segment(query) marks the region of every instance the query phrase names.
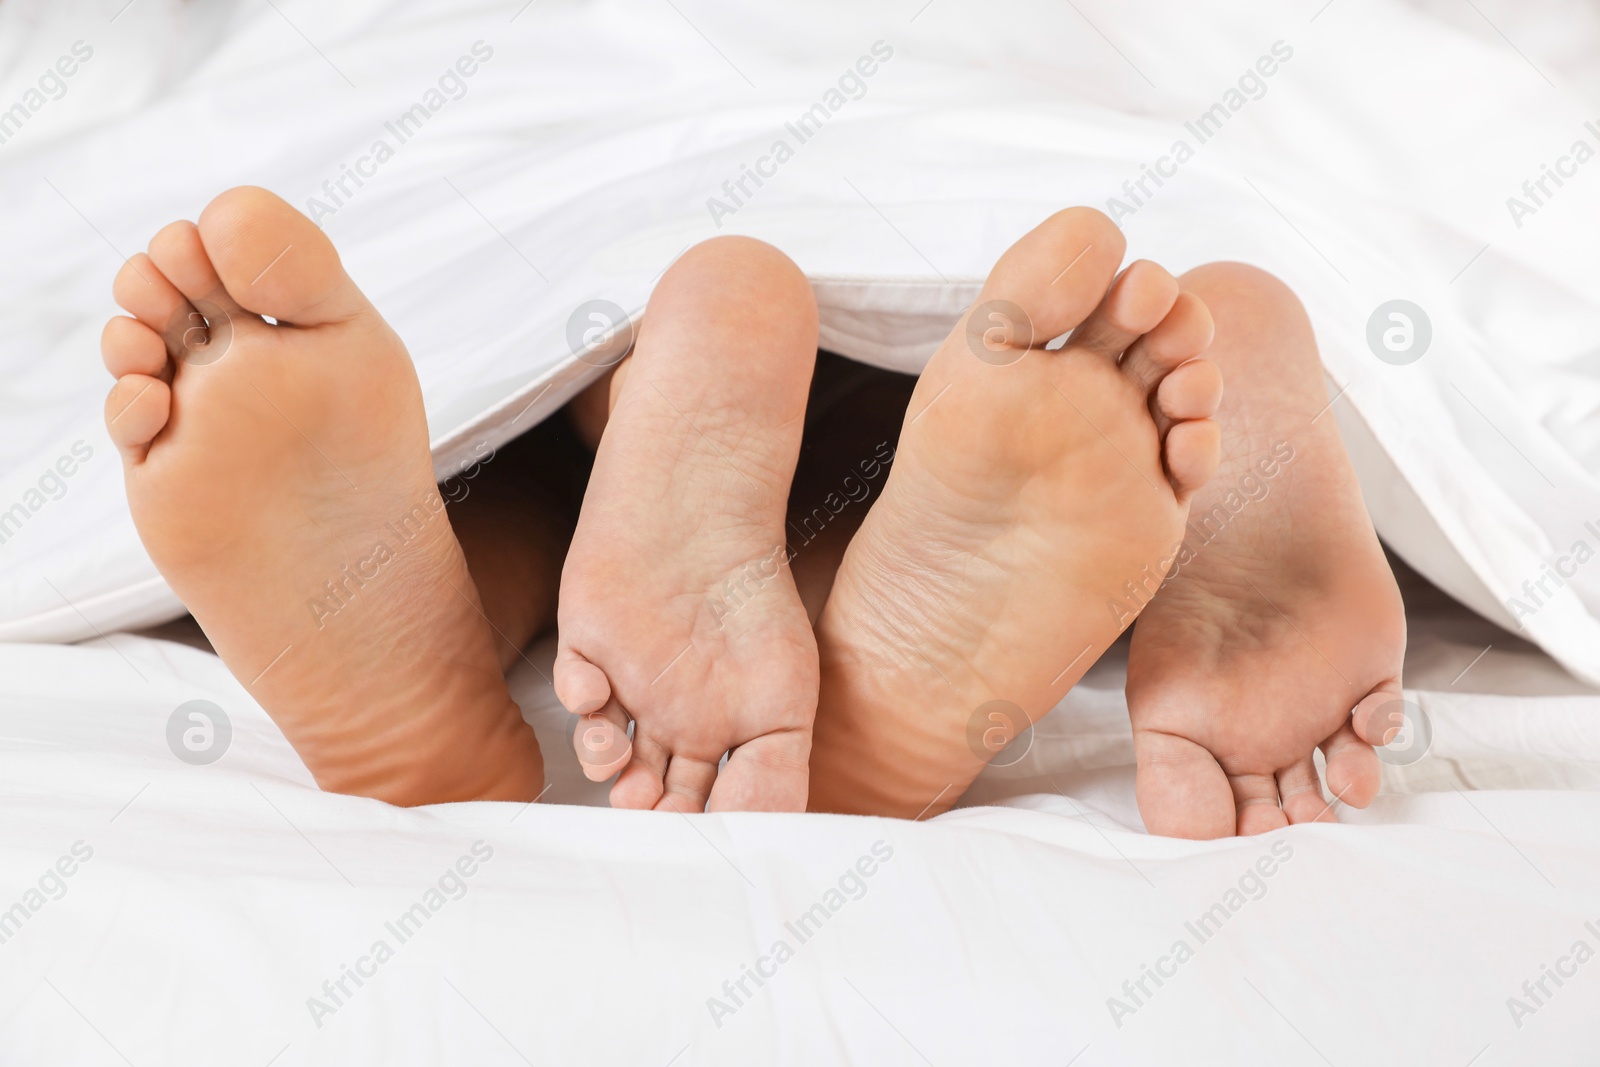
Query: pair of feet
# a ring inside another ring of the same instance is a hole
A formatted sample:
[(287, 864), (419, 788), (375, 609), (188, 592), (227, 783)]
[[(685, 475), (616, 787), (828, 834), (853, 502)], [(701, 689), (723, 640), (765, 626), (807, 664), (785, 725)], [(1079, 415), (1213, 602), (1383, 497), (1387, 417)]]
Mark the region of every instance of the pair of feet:
[[(914, 816), (948, 807), (984, 765), (968, 736), (980, 710), (1002, 700), (1030, 721), (1047, 712), (1139, 611), (1129, 675), (1142, 813), (1154, 832), (1210, 837), (1329, 817), (1310, 753), (1323, 746), (1331, 790), (1357, 805), (1375, 792), (1381, 705), (1397, 695), (1403, 632), (1398, 600), (1329, 417), (1310, 333), (1292, 299), (1247, 267), (1207, 267), (1179, 282), (1151, 263), (1118, 272), (1124, 240), (1104, 216), (1080, 208), (1055, 215), (1005, 253), (973, 308), (923, 371), (871, 510), (825, 506), (839, 550), (794, 560), (823, 574), (800, 585), (828, 592), (813, 626), (791, 573), (787, 521), (816, 343), (815, 309), (803, 277), (783, 256), (757, 242), (723, 238), (692, 250), (662, 278), (631, 358), (613, 382), (611, 409), (561, 582), (557, 694), (583, 720), (577, 752), (593, 777), (618, 773), (612, 802), (629, 807), (837, 810)], [(148, 551), (236, 675), (277, 722), (324, 787), (404, 803), (537, 797), (543, 784), (539, 747), (506, 691), (495, 646), (525, 637), (474, 584), (473, 544), (464, 552), (433, 480), (419, 386), (404, 347), (349, 279), (322, 232), (271, 193), (238, 188), (214, 200), (198, 222), (169, 225), (117, 276), (115, 296), (132, 317), (109, 322), (102, 347), (116, 384), (106, 406), (109, 430), (124, 458), (130, 507)], [(1175, 559), (1180, 573), (1150, 602)]]

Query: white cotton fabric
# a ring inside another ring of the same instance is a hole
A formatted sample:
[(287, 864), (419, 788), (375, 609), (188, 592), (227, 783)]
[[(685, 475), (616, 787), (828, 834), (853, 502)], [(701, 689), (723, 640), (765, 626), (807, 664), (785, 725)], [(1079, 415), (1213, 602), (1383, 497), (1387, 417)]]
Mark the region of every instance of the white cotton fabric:
[[(0, 4), (0, 114), (39, 89), (41, 104), (0, 146), (0, 516), (21, 505), (0, 546), (0, 640), (96, 640), (83, 647), (0, 644), (0, 1063), (338, 1063), (1588, 1063), (1600, 1037), (1600, 962), (1573, 963), (1577, 943), (1600, 944), (1600, 697), (1546, 659), (1600, 683), (1600, 561), (1573, 562), (1600, 545), (1600, 244), (1600, 162), (1584, 164), (1518, 226), (1506, 204), (1600, 118), (1600, 21), (1589, 3), (1123, 3), (650, 3), (136, 3), (129, 6)], [(713, 233), (748, 233), (780, 245), (816, 283), (826, 346), (882, 367), (919, 368), (1009, 242), (1058, 207), (1119, 197), (1281, 40), (1294, 54), (1124, 224), (1131, 252), (1181, 269), (1222, 258), (1252, 261), (1287, 279), (1308, 306), (1374, 522), (1395, 551), (1458, 599), (1545, 650), (1458, 617), (1412, 628), (1411, 694), (1434, 728), (1430, 757), (1386, 772), (1385, 794), (1368, 813), (1259, 840), (1190, 844), (1146, 837), (1137, 819), (1120, 667), (1108, 659), (1043, 722), (1024, 761), (985, 773), (959, 810), (925, 824), (810, 816), (665, 816), (605, 811), (565, 751), (567, 721), (540, 680), (548, 647), (515, 680), (549, 757), (547, 805), (465, 804), (409, 811), (320, 793), (277, 731), (214, 657), (179, 644), (113, 633), (182, 611), (138, 545), (99, 408), (108, 384), (95, 353), (119, 260), (228, 185), (254, 182), (307, 207), (481, 40), (493, 55), (322, 224), (419, 363), (440, 474), (555, 410), (596, 372), (572, 354), (568, 319), (591, 299), (637, 312), (674, 256)], [(881, 41), (894, 54), (729, 217), (707, 207)], [(1409, 367), (1380, 362), (1366, 344), (1368, 317), (1394, 298), (1426, 308), (1433, 346)], [(173, 712), (193, 699), (223, 707), (234, 737), (219, 763), (188, 766), (167, 743)], [(795, 953), (727, 1016), (711, 1005), (782, 939)], [(396, 950), (329, 1014), (308, 1004), (382, 941)], [(1138, 1004), (1126, 990), (1187, 938), (1196, 954)], [(40, 81), (80, 40), (92, 50), (55, 99)], [(1229, 918), (1203, 945), (1184, 925), (1222, 902)], [(385, 926), (421, 902), (430, 917), (404, 944)], [(822, 903), (827, 925), (803, 942), (785, 926)]]
[[(1388, 0), (1338, 0), (1332, 5), (966, 4), (936, 0), (919, 13), (834, 2), (755, 14), (732, 2), (654, 5), (535, 3), (512, 19), (503, 5), (139, 4), (108, 24), (103, 13), (8, 4), (2, 102), (18, 100), (75, 45), (94, 55), (0, 150), (8, 243), (0, 264), (0, 363), (7, 375), (0, 514), (21, 502), (28, 511), (0, 549), (0, 636), (57, 641), (169, 617), (180, 610), (138, 545), (99, 412), (106, 383), (94, 353), (118, 259), (231, 184), (261, 183), (317, 214), (358, 280), (407, 341), (422, 373), (439, 469), (544, 417), (596, 373), (573, 355), (567, 320), (590, 299), (640, 311), (659, 272), (686, 246), (719, 232), (756, 234), (786, 249), (817, 283), (826, 345), (866, 361), (911, 370), (921, 366), (1005, 245), (1061, 205), (1122, 201), (1130, 251), (1182, 269), (1222, 257), (1252, 261), (1287, 279), (1308, 306), (1378, 529), (1403, 557), (1480, 613), (1521, 631), (1582, 677), (1600, 678), (1600, 318), (1600, 245), (1578, 237), (1600, 227), (1599, 167), (1561, 162), (1580, 138), (1599, 148), (1596, 77), (1569, 39), (1597, 39), (1593, 9), (1570, 3), (1541, 22), (1521, 8), (1504, 17), (1554, 58), (1529, 59), (1479, 15), (1441, 15)], [(1366, 346), (1368, 317), (1394, 298), (1422, 305), (1432, 324), (1431, 349), (1409, 367), (1384, 364)], [(1540, 206), (1515, 220), (1506, 202), (1548, 164), (1576, 172)], [(80, 440), (95, 457), (61, 487), (46, 472)], [(1149, 167), (1177, 173), (1161, 187), (1123, 190)], [(1198, 117), (1219, 104), (1229, 119), (1202, 143)], [(433, 104), (426, 123), (401, 141), (400, 115)], [(800, 117), (819, 104), (827, 120), (802, 143)], [(742, 196), (733, 185), (752, 167), (774, 175)], [(1169, 161), (1180, 138), (1193, 158)]]
[[(1180, 1063), (1479, 1063), (1589, 1064), (1600, 1029), (1593, 1007), (1599, 962), (1576, 963), (1574, 945), (1600, 943), (1600, 701), (1535, 651), (1494, 648), (1451, 685), (1483, 643), (1468, 619), (1413, 619), (1422, 689), (1407, 693), (1431, 720), (1432, 753), (1412, 766), (1386, 768), (1385, 792), (1368, 811), (1262, 838), (1195, 844), (1145, 836), (1134, 805), (1132, 745), (1116, 655), (1103, 662), (1043, 721), (1023, 759), (985, 772), (960, 809), (926, 823), (798, 814), (686, 816), (604, 810), (604, 787), (583, 781), (569, 750), (571, 721), (545, 682), (554, 647), (537, 647), (512, 684), (547, 753), (550, 789), (540, 805), (473, 803), (409, 810), (319, 792), (282, 736), (215, 657), (182, 645), (123, 635), (82, 647), (0, 645), (0, 1063), (340, 1064), (787, 1064)], [(231, 742), (219, 761), (202, 767), (178, 761), (167, 741), (175, 711), (207, 699), (229, 717)], [(1573, 972), (1535, 1001), (1521, 988), (1549, 967)], [(759, 966), (771, 977), (740, 996), (723, 988)], [(46, 880), (66, 856), (73, 874)]]

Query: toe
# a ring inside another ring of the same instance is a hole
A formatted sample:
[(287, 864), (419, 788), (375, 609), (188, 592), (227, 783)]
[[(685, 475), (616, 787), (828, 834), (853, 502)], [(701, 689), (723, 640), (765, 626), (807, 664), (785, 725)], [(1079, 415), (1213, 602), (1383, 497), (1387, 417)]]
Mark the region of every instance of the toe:
[(1186, 504), (1196, 491), (1211, 479), (1220, 461), (1221, 433), (1219, 424), (1210, 418), (1176, 423), (1168, 432), (1163, 446), (1165, 470), (1180, 503)]
[(1271, 774), (1243, 774), (1229, 776), (1229, 781), (1237, 811), (1237, 834), (1244, 836), (1270, 832), (1288, 825), (1288, 818), (1280, 805), (1277, 779)]
[(712, 788), (707, 807), (708, 811), (805, 811), (808, 794), (810, 740), (808, 734), (795, 730), (777, 732), (753, 739), (734, 749)]
[(1203, 353), (1210, 345), (1214, 335), (1214, 323), (1208, 308), (1198, 296), (1189, 292), (1180, 292), (1164, 318), (1153, 329), (1131, 343), (1122, 359), (1121, 368), (1138, 382), (1145, 392), (1151, 391), (1164, 376)]
[(147, 254), (138, 253), (126, 262), (115, 277), (112, 289), (116, 303), (143, 324), (164, 337), (173, 323), (183, 321), (186, 313), (193, 311), (185, 297), (163, 274)]
[(655, 810), (669, 810), (684, 813), (701, 813), (705, 811), (713, 784), (717, 775), (717, 762), (699, 760), (674, 753), (667, 766), (663, 795), (655, 806)]
[(1167, 316), (1179, 294), (1178, 282), (1163, 268), (1147, 259), (1134, 262), (1118, 277), (1099, 305), (1073, 332), (1068, 344), (1073, 348), (1090, 351), (1116, 361), (1138, 338), (1157, 327)]
[(1174, 423), (1212, 417), (1220, 404), (1223, 388), (1222, 375), (1216, 364), (1204, 359), (1193, 359), (1181, 365), (1161, 379), (1155, 393), (1155, 407), (1163, 432)]
[(645, 732), (637, 729), (633, 741), (631, 758), (611, 789), (610, 800), (612, 807), (621, 809), (644, 810), (655, 808), (663, 796), (665, 778), (669, 760), (669, 752)]
[(259, 319), (239, 306), (226, 291), (207, 255), (195, 223), (180, 220), (165, 227), (151, 239), (149, 257), (186, 300), (185, 309), (169, 321), (165, 334), (168, 347), (182, 363), (203, 365), (214, 362), (227, 352), (235, 331), (259, 324)]
[(614, 699), (599, 712), (579, 716), (574, 728), (573, 745), (582, 771), (590, 781), (604, 781), (619, 773), (631, 760), (632, 744), (627, 732), (628, 716)]
[(202, 243), (195, 223), (185, 220), (169, 224), (156, 233), (149, 244), (149, 257), (161, 272), (191, 304), (199, 307), (202, 300), (214, 302), (230, 312), (239, 310), (225, 290)]
[(197, 232), (226, 292), (245, 309), (285, 323), (310, 326), (342, 321), (372, 309), (347, 275), (331, 242), (311, 220), (271, 192), (255, 187), (238, 187), (219, 195), (202, 211)]
[(609, 681), (603, 671), (570, 646), (562, 646), (553, 664), (553, 684), (558, 699), (567, 710), (577, 715), (589, 715), (606, 707), (612, 695)]
[(1235, 804), (1223, 769), (1205, 748), (1180, 736), (1147, 730), (1137, 730), (1134, 736), (1137, 763), (1136, 794), (1140, 813), (1150, 834), (1191, 839), (1211, 839), (1230, 836), (1235, 828)]
[(1279, 773), (1277, 779), (1281, 805), (1288, 822), (1294, 824), (1319, 821), (1324, 822), (1338, 822), (1330, 803), (1324, 800), (1320, 780), (1310, 755)]
[(1390, 742), (1404, 725), (1403, 691), (1399, 680), (1393, 679), (1377, 687), (1357, 704), (1351, 717), (1356, 734), (1371, 745), (1380, 746)]
[(1013, 328), (1032, 339), (1025, 342), (1038, 347), (1078, 326), (1100, 303), (1112, 281), (1127, 246), (1122, 232), (1105, 214), (1091, 208), (1076, 207), (1057, 212), (1019, 240), (996, 263), (973, 310), (977, 320), (986, 324), (995, 313), (1008, 321), (1016, 308), (1024, 320)]
[(105, 416), (109, 435), (127, 462), (136, 463), (144, 459), (151, 441), (167, 423), (170, 411), (171, 393), (167, 384), (156, 378), (139, 374), (129, 374), (118, 379), (106, 401)]
[(1357, 808), (1365, 808), (1377, 794), (1381, 784), (1381, 769), (1377, 755), (1372, 746), (1358, 737), (1352, 723), (1348, 720), (1320, 746), (1326, 759), (1326, 773), (1329, 790), (1343, 802)]
[(134, 318), (115, 316), (107, 322), (102, 335), (102, 355), (105, 366), (115, 379), (135, 373), (153, 378), (167, 376), (170, 370), (166, 344), (158, 333)]

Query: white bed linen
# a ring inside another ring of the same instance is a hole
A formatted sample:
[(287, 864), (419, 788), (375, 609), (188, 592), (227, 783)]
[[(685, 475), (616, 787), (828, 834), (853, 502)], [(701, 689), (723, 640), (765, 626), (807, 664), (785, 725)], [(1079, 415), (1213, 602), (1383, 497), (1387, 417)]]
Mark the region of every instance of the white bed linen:
[[(1200, 846), (1143, 835), (1133, 803), (1133, 757), (1117, 656), (1101, 663), (1037, 729), (1026, 760), (982, 776), (961, 809), (924, 824), (829, 816), (679, 816), (608, 811), (565, 753), (567, 717), (538, 673), (550, 669), (547, 642), (517, 673), (514, 689), (550, 757), (549, 804), (479, 803), (410, 810), (318, 792), (291, 748), (211, 653), (125, 634), (88, 646), (0, 646), (0, 871), (0, 910), (10, 906), (80, 840), (94, 855), (0, 947), (0, 1063), (267, 1064), (594, 1062), (598, 1064), (1067, 1064), (1361, 1064), (1585, 1064), (1600, 1035), (1600, 961), (1591, 961), (1531, 1015), (1506, 1006), (1582, 940), (1599, 950), (1600, 868), (1600, 697), (1515, 640), (1471, 662), (1483, 634), (1457, 610), (1412, 618), (1424, 656), (1413, 671), (1431, 689), (1412, 694), (1435, 725), (1432, 756), (1408, 768), (1388, 768), (1384, 796), (1346, 822)], [(235, 739), (218, 764), (184, 766), (165, 745), (170, 712), (189, 699), (211, 699), (229, 715)], [(387, 928), (480, 841), (492, 855), (404, 941)], [(789, 931), (874, 845), (892, 852), (818, 925)], [(349, 964), (374, 973), (338, 1004), (321, 987)], [(775, 976), (736, 1001), (722, 986), (760, 963)], [(1147, 965), (1174, 973), (1136, 1000), (1121, 987)], [(1185, 925), (1218, 904), (1238, 906), (1203, 939)], [(1264, 855), (1272, 872), (1227, 899)], [(1563, 696), (1477, 696), (1505, 685)], [(1180, 966), (1166, 958), (1181, 940), (1195, 953)], [(795, 951), (781, 966), (768, 959), (779, 940)], [(361, 963), (382, 940), (395, 957)]]
[[(121, 13), (12, 1), (0, 6), (0, 107), (82, 34), (96, 56), (0, 155), (1, 507), (79, 439), (95, 454), (0, 552), (0, 610), (9, 639), (70, 639), (169, 616), (176, 607), (137, 546), (96, 409), (105, 386), (93, 350), (118, 258), (229, 183), (265, 183), (300, 204), (478, 38), (497, 48), (478, 81), (327, 224), (357, 277), (409, 341), (424, 378), (439, 460), (534, 420), (582, 383), (563, 340), (569, 309), (595, 295), (639, 308), (660, 268), (712, 228), (702, 202), (878, 38), (897, 48), (881, 77), (726, 226), (790, 248), (817, 284), (828, 345), (883, 366), (917, 367), (1008, 240), (1063, 202), (1101, 203), (1278, 38), (1293, 41), (1297, 57), (1174, 184), (1127, 222), (1131, 251), (1183, 267), (1223, 256), (1258, 261), (1292, 281), (1311, 310), (1379, 528), (1417, 566), (1489, 617), (1593, 516), (1600, 437), (1595, 428), (1596, 197), (1578, 182), (1517, 231), (1502, 203), (1594, 110), (1592, 9), (1475, 1), (1490, 18), (1359, 0), (1280, 5), (818, 5), (757, 13), (732, 3), (586, 4), (478, 5), (139, 4)], [(549, 805), (457, 805), (411, 811), (319, 793), (282, 737), (209, 654), (124, 634), (81, 647), (0, 646), (0, 920), (66, 856), (74, 873), (0, 945), (0, 1063), (1030, 1063), (1587, 1064), (1600, 1040), (1600, 962), (1588, 961), (1542, 1006), (1524, 991), (1600, 923), (1600, 697), (1530, 647), (1458, 614), (1413, 622), (1409, 677), (1435, 728), (1431, 758), (1386, 772), (1385, 796), (1342, 826), (1293, 828), (1269, 839), (1184, 845), (1139, 831), (1119, 665), (1109, 658), (1038, 728), (1026, 759), (980, 778), (959, 810), (926, 824), (806, 816), (661, 816), (603, 811), (564, 753), (565, 719), (530, 666), (515, 687), (551, 758)], [(720, 1028), (709, 1004), (831, 887), (881, 840), (894, 855)], [(478, 840), (494, 853), (320, 1028), (306, 1002), (351, 965)], [(1125, 991), (1277, 843), (1294, 852), (1153, 997)], [(1370, 309), (1396, 295), (1429, 307), (1438, 357), (1404, 369), (1376, 364), (1361, 339)], [(1597, 677), (1595, 577), (1529, 619), (1530, 636), (1579, 672)], [(192, 698), (222, 705), (236, 732), (227, 756), (208, 768), (181, 764), (166, 746), (168, 717)]]
[[(123, 634), (85, 647), (0, 646), (0, 909), (8, 908), (78, 841), (93, 854), (0, 948), (0, 1063), (339, 1064), (754, 1064), (1202, 1063), (1587, 1064), (1600, 1034), (1600, 960), (1585, 964), (1530, 1015), (1507, 1005), (1581, 941), (1600, 949), (1600, 701), (1527, 645), (1491, 650), (1452, 688), (1482, 636), (1458, 612), (1412, 620), (1427, 658), (1415, 673), (1434, 689), (1412, 694), (1433, 720), (1433, 756), (1386, 778), (1385, 795), (1341, 826), (1296, 827), (1268, 838), (1193, 844), (1144, 836), (1133, 803), (1131, 742), (1114, 655), (1039, 724), (1026, 760), (985, 774), (961, 809), (927, 823), (820, 816), (682, 816), (608, 811), (565, 753), (567, 718), (540, 677), (553, 651), (546, 643), (517, 674), (515, 690), (551, 759), (547, 804), (456, 804), (411, 811), (319, 792), (278, 732), (209, 652)], [(210, 767), (181, 764), (166, 746), (167, 719), (180, 702), (211, 699), (232, 720), (232, 747)], [(493, 854), (403, 942), (388, 928), (480, 840)], [(874, 846), (890, 855), (836, 901), (826, 895)], [(321, 985), (358, 964), (373, 974), (337, 1004)], [(721, 987), (759, 964), (774, 977), (737, 1000)], [(1150, 965), (1173, 974), (1137, 1000), (1121, 987)], [(820, 902), (839, 905), (801, 936), (785, 927)], [(1568, 694), (1518, 698), (1472, 694), (1507, 684)], [(1201, 936), (1186, 926), (1217, 904), (1237, 906)], [(794, 957), (760, 963), (782, 939)], [(1162, 961), (1182, 939), (1194, 958)], [(394, 956), (363, 964), (381, 939)], [(1265, 855), (1272, 874), (1248, 880)]]
[[(1391, 0), (1291, 4), (933, 3), (919, 10), (833, 2), (753, 14), (733, 0), (698, 0), (685, 6), (623, 3), (272, 5), (139, 4), (108, 24), (99, 11), (75, 21), (40, 3), (0, 8), (14, 60), (0, 100), (19, 99), (34, 74), (83, 39), (95, 56), (1, 151), (0, 198), (10, 243), (0, 266), (0, 363), (8, 379), (0, 513), (78, 440), (96, 455), (2, 547), (0, 638), (71, 639), (172, 616), (178, 609), (133, 535), (98, 411), (105, 384), (93, 354), (118, 258), (231, 183), (263, 183), (304, 207), (336, 207), (321, 219), (359, 280), (407, 340), (422, 372), (440, 468), (541, 418), (593, 374), (570, 354), (567, 319), (583, 301), (601, 297), (636, 312), (662, 269), (688, 244), (718, 232), (754, 233), (786, 248), (819, 285), (825, 343), (853, 357), (909, 369), (920, 365), (1004, 246), (1056, 207), (1124, 198), (1130, 250), (1182, 268), (1220, 257), (1252, 260), (1284, 276), (1308, 304), (1379, 531), (1412, 564), (1481, 613), (1524, 631), (1574, 671), (1600, 682), (1600, 562), (1563, 563), (1578, 543), (1600, 553), (1600, 303), (1600, 213), (1593, 175), (1582, 169), (1519, 227), (1505, 202), (1588, 130), (1591, 78), (1559, 82), (1576, 63), (1568, 47), (1538, 63), (1498, 34)], [(475, 45), (493, 56), (347, 199), (323, 189), (363, 155)], [(1422, 304), (1432, 322), (1432, 349), (1409, 367), (1381, 363), (1365, 344), (1368, 316), (1395, 297)], [(876, 48), (892, 53), (804, 144), (786, 127)], [(1289, 56), (1204, 144), (1186, 127), (1275, 49)], [(730, 216), (714, 218), (709, 203), (784, 137), (796, 152)], [(1506, 3), (1486, 8), (1558, 42), (1596, 38), (1590, 9), (1565, 5), (1541, 22)], [(1147, 204), (1122, 190), (1184, 137), (1196, 153)], [(1532, 596), (1548, 564), (1574, 571)]]

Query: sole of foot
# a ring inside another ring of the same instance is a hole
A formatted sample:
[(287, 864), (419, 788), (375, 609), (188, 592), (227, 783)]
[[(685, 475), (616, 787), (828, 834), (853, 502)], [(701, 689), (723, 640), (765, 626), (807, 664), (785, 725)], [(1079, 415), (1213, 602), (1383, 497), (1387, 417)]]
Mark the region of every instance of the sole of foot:
[[(842, 562), (817, 628), (823, 678), (812, 753), (812, 809), (916, 817), (948, 809), (999, 747), (1053, 707), (1132, 619), (1113, 610), (1126, 582), (1160, 581), (1181, 537), (1189, 499), (1216, 467), (1219, 435), (1211, 416), (1222, 392), (1217, 368), (1199, 357), (1211, 338), (1207, 310), (1157, 265), (1140, 260), (1118, 275), (1126, 243), (1117, 227), (1098, 211), (1077, 207), (1048, 218), (1001, 257), (975, 303), (928, 363), (914, 391), (890, 474)], [(1046, 345), (1071, 332), (1059, 350)]]
[(1291, 823), (1337, 820), (1313, 761), (1313, 748), (1324, 751), (1328, 788), (1344, 802), (1362, 808), (1379, 788), (1379, 764), (1372, 748), (1397, 729), (1405, 639), (1404, 608), (1340, 439), (1309, 321), (1295, 296), (1277, 279), (1243, 264), (1214, 264), (1186, 274), (1182, 284), (1202, 297), (1216, 316), (1217, 337), (1207, 356), (1219, 364), (1230, 385), (1219, 412), (1224, 456), (1218, 475), (1196, 495), (1178, 571), (1138, 618), (1130, 648), (1127, 693), (1135, 736), (1138, 802), (1148, 830), (1173, 837), (1206, 838), (1271, 831)]
[(274, 720), (324, 789), (407, 805), (475, 799), (534, 800), (544, 777), (537, 742), (505, 688), (487, 621), (433, 479), (421, 392), (410, 358), (400, 340), (347, 276), (331, 243), (312, 222), (269, 191), (244, 186), (219, 195), (194, 222), (168, 225), (116, 275), (113, 295), (130, 316), (111, 319), (103, 336), (103, 360), (117, 381), (105, 405), (108, 429), (122, 456), (128, 501), (143, 544), (166, 580), (198, 620), (224, 662)]
[(610, 794), (614, 807), (668, 810), (803, 810), (807, 795), (807, 758), (818, 687), (815, 640), (788, 567), (784, 517), (817, 346), (817, 312), (809, 283), (795, 265), (770, 246), (745, 238), (717, 238), (694, 247), (669, 268), (652, 295), (633, 353), (611, 383), (612, 404), (562, 578), (555, 685), (564, 706), (584, 719), (574, 738), (579, 759), (592, 781), (619, 774)]

